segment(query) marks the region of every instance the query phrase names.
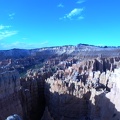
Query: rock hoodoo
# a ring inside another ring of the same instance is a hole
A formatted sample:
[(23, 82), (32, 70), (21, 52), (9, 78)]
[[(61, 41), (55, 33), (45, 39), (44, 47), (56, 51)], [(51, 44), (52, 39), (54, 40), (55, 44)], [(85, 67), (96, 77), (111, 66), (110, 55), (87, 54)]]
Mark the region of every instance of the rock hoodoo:
[[(45, 83), (45, 95), (49, 111), (54, 119), (55, 120), (106, 120), (118, 120), (120, 117), (120, 105), (118, 97), (119, 97), (119, 83), (120, 69), (115, 69), (112, 72), (112, 68), (108, 66), (108, 71), (106, 67), (105, 73), (103, 69), (103, 64), (100, 64), (102, 66), (98, 67), (95, 67), (94, 64), (96, 64), (96, 66), (100, 66), (98, 60), (97, 63), (90, 61), (88, 63), (92, 64), (91, 68), (99, 70), (97, 71), (92, 71), (88, 69), (85, 70), (84, 67), (79, 73), (79, 68), (81, 68), (81, 63), (77, 65), (77, 64), (72, 66), (71, 68), (72, 70), (61, 71), (57, 71), (54, 75), (47, 79)], [(86, 62), (84, 65), (82, 62), (82, 67), (86, 65)], [(104, 72), (102, 72), (98, 71), (100, 70)], [(115, 64), (117, 64), (116, 62), (115, 60)], [(108, 65), (111, 64), (110, 62)]]

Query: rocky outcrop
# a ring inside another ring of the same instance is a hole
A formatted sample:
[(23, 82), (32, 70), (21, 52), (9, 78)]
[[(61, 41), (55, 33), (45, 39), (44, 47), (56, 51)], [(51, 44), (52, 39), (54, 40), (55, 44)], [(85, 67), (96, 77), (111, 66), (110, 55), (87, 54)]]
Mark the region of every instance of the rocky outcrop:
[[(79, 120), (77, 119), (82, 120), (114, 120), (119, 119), (120, 115), (120, 110), (116, 107), (119, 106), (118, 99), (119, 94), (118, 92), (115, 94), (111, 92), (106, 94), (105, 93), (101, 91), (97, 91), (94, 89), (93, 89), (89, 92), (86, 93), (82, 92), (84, 89), (79, 90), (81, 91), (76, 91), (77, 95), (73, 95), (64, 93), (56, 92), (55, 91), (53, 92), (47, 93), (48, 101), (49, 111), (51, 115), (54, 119), (55, 120)], [(82, 93), (80, 95), (79, 92), (81, 92)], [(79, 98), (76, 96), (80, 96)]]
[(0, 120), (3, 120), (8, 116), (12, 114), (17, 114), (21, 116), (23, 116), (22, 108), (19, 97), (19, 92), (20, 86), (19, 75), (17, 71), (5, 71), (7, 72), (0, 73)]
[(20, 94), (20, 98), (23, 110), (24, 116), (23, 118), (26, 120), (39, 120), (39, 118), (41, 118), (45, 109), (45, 104), (44, 89), (44, 85), (45, 79), (47, 79), (51, 75), (53, 74), (49, 71), (44, 72), (42, 71), (34, 71), (30, 70), (29, 72), (28, 70), (27, 76), (26, 78), (22, 78), (20, 79), (21, 87)]
[[(71, 67), (70, 67), (64, 71), (62, 70), (57, 71), (54, 75), (47, 79), (45, 83), (45, 95), (49, 113), (53, 118), (55, 120), (118, 120), (120, 117), (120, 106), (119, 99), (118, 99), (120, 95), (119, 93), (120, 87), (119, 88), (120, 82), (119, 84), (120, 69), (116, 69), (112, 66), (116, 64), (116, 68), (119, 62), (114, 59), (113, 60), (109, 59), (104, 59), (99, 62), (100, 61), (96, 59), (94, 60), (80, 63)], [(106, 62), (106, 69), (104, 69), (104, 62)]]
[[(114, 120), (119, 119), (120, 105), (118, 99), (120, 95), (119, 90), (119, 84), (120, 69), (118, 69), (120, 66), (120, 61), (119, 57), (111, 58), (103, 58), (87, 59), (89, 60), (84, 59), (84, 61), (80, 60), (76, 57), (70, 57), (63, 55), (57, 59), (56, 57), (49, 60), (46, 60), (43, 67), (39, 69), (31, 69), (27, 71), (26, 77), (19, 79), (18, 73), (14, 70), (6, 72), (2, 68), (0, 78), (1, 79), (0, 86), (0, 90), (2, 94), (0, 94), (0, 120), (7, 118), (8, 120), (12, 118), (13, 120), (15, 117), (15, 115), (11, 116), (13, 114), (17, 114), (22, 117), (23, 120), (40, 120), (41, 117), (44, 120)], [(20, 61), (21, 64), (24, 61)], [(26, 60), (25, 64), (28, 62)]]

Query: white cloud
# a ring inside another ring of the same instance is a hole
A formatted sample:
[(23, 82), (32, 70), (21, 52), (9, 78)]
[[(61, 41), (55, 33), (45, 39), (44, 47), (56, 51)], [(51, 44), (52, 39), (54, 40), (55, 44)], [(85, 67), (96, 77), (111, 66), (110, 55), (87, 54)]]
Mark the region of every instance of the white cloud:
[(9, 16), (10, 19), (14, 19), (15, 13), (10, 13)]
[(0, 31), (0, 40), (4, 40), (3, 39), (14, 35), (18, 33), (17, 31), (10, 31), (4, 30), (6, 31)]
[(3, 40), (5, 38), (10, 37), (18, 33), (18, 31), (12, 30), (10, 30), (11, 26), (1, 25), (0, 26), (0, 40)]
[(60, 7), (63, 8), (65, 6), (62, 4), (60, 4), (56, 7)]
[(83, 20), (84, 17), (80, 14), (85, 10), (82, 8), (74, 8), (71, 12), (65, 15), (62, 19), (68, 19), (72, 20), (75, 19), (79, 19), (79, 21), (81, 17)]
[(0, 25), (0, 30), (7, 29), (11, 27), (12, 26), (8, 26)]
[(80, 4), (86, 2), (83, 0), (79, 0), (75, 3)]

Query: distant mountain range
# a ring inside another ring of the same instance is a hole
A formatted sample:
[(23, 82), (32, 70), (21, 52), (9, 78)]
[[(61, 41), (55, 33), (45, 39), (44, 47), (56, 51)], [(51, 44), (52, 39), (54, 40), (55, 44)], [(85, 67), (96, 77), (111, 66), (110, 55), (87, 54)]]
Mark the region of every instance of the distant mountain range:
[(97, 46), (85, 44), (79, 44), (77, 45), (70, 45), (60, 46), (52, 47), (48, 47), (33, 49), (27, 50), (29, 49), (18, 49), (14, 48), (16, 49), (4, 50), (0, 50), (0, 60), (12, 58), (14, 58), (14, 59), (27, 57), (34, 56), (40, 57), (40, 56), (44, 57), (54, 55), (60, 55), (64, 54), (80, 56), (80, 55), (83, 56), (104, 56), (102, 57), (107, 56), (107, 57), (112, 56), (119, 56), (120, 54), (120, 47), (118, 46), (119, 47), (109, 46)]

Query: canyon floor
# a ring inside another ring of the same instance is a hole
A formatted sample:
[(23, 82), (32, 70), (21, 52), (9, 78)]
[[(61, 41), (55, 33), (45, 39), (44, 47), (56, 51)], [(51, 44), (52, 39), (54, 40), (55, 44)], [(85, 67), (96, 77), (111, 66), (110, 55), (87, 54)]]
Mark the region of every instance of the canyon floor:
[(31, 50), (15, 49), (4, 51), (0, 51), (0, 107), (0, 120), (120, 120), (120, 101), (119, 103), (120, 95), (120, 47), (102, 47), (83, 44), (79, 44), (75, 46), (70, 45), (68, 46), (61, 46), (46, 48), (35, 49)]

